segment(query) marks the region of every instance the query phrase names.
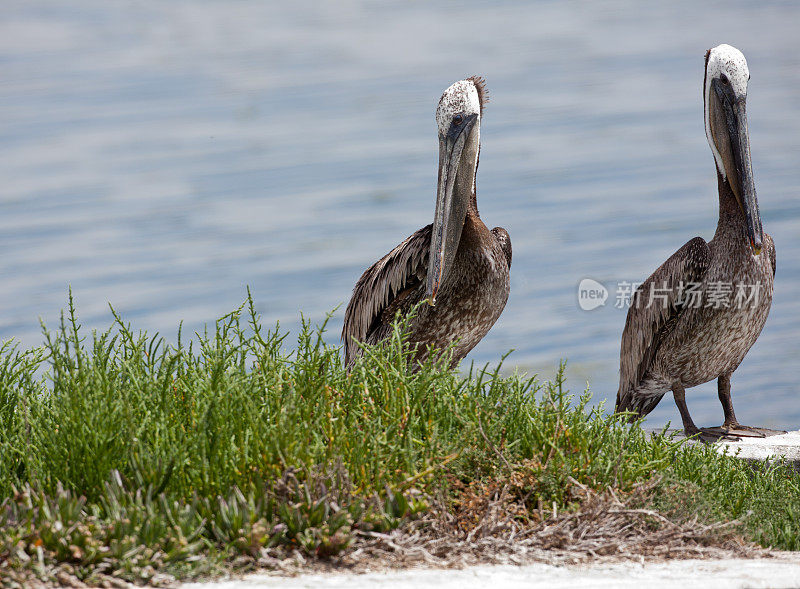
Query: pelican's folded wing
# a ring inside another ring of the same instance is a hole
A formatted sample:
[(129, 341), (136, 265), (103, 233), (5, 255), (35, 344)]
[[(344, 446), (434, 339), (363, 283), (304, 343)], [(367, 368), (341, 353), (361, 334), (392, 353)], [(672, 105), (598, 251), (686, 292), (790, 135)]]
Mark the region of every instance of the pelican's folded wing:
[(671, 331), (690, 301), (685, 298), (685, 289), (701, 282), (709, 266), (710, 252), (708, 245), (702, 238), (696, 237), (688, 242), (659, 267), (634, 293), (622, 336), (620, 356), (620, 383), (616, 403), (616, 411), (634, 411), (642, 417), (654, 408), (661, 396), (648, 399), (638, 398), (637, 390), (646, 374), (662, 341)]
[(351, 299), (346, 309), (342, 336), (345, 346), (345, 363), (349, 367), (361, 351), (356, 342), (367, 342), (371, 335), (383, 325), (391, 322), (395, 312), (386, 313), (398, 305), (392, 303), (398, 302), (423, 284), (426, 278), (431, 240), (432, 225), (427, 225), (413, 234), (365, 271), (355, 285)]

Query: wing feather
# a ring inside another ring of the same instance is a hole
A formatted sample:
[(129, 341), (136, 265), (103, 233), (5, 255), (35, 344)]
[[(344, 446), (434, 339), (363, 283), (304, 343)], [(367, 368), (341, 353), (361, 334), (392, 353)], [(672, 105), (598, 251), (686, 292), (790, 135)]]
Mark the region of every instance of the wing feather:
[(764, 234), (767, 241), (767, 249), (771, 263), (773, 274), (773, 278), (776, 273), (776, 249), (773, 240), (769, 234)]
[(673, 329), (685, 307), (679, 298), (681, 294), (680, 284), (700, 283), (708, 268), (711, 254), (708, 244), (699, 236), (688, 242), (659, 267), (635, 292), (631, 302), (622, 336), (620, 356), (620, 383), (616, 403), (616, 411), (634, 411), (643, 416), (655, 407), (661, 396), (651, 399), (637, 398), (636, 389), (640, 386), (650, 367), (661, 342)]
[(359, 348), (356, 342), (365, 342), (386, 320), (386, 312), (397, 298), (406, 296), (411, 289), (415, 289), (423, 283), (427, 274), (432, 228), (430, 224), (414, 233), (365, 271), (355, 285), (351, 299), (346, 309), (342, 336), (345, 346), (345, 363), (349, 366), (359, 354)]
[(502, 227), (494, 227), (491, 231), (501, 248), (506, 258), (509, 270), (511, 266), (512, 256), (512, 249), (510, 237), (507, 231)]

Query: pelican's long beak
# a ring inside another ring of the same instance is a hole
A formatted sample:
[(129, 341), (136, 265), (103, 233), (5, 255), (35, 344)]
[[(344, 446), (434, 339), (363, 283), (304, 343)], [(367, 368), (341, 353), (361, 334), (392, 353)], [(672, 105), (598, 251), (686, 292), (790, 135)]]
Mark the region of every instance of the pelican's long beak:
[(728, 177), (731, 181), (731, 187), (739, 198), (739, 203), (745, 216), (747, 233), (751, 247), (755, 255), (759, 255), (763, 245), (763, 231), (758, 204), (752, 169), (748, 126), (746, 112), (745, 96), (734, 98), (729, 86), (725, 88), (715, 80), (715, 89), (723, 106), (732, 153), (736, 170), (735, 179)]
[[(456, 195), (455, 186), (464, 148), (479, 115), (471, 114), (463, 117), (463, 121), (459, 126), (452, 125), (445, 136), (439, 136), (439, 164), (436, 207), (432, 230), (429, 264), (426, 287), (426, 296), (430, 304), (434, 306), (437, 293), (444, 279), (449, 271), (458, 248), (469, 201), (469, 195), (460, 189)], [(469, 178), (470, 186), (473, 178)]]

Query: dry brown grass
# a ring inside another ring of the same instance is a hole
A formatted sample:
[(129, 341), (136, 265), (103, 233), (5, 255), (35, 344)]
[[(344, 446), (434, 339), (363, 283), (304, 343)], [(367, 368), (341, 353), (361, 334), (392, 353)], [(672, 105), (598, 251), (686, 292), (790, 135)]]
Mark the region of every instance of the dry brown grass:
[(561, 512), (541, 506), (531, 509), (520, 492), (527, 487), (523, 469), (519, 469), (503, 485), (496, 482), (460, 489), (459, 500), (448, 507), (440, 502), (422, 517), (388, 533), (360, 532), (351, 548), (335, 559), (310, 561), (295, 553), (264, 552), (255, 565), (286, 574), (296, 574), (310, 569), (362, 571), (386, 568), (418, 567), (457, 568), (482, 564), (513, 564), (544, 563), (558, 565), (580, 564), (592, 561), (739, 558), (767, 557), (770, 552), (747, 541), (738, 533), (737, 522), (702, 524), (696, 515), (681, 514), (677, 511), (667, 515), (646, 508), (658, 486), (656, 479), (638, 486), (623, 499), (611, 490), (599, 494), (573, 481), (572, 492), (579, 507), (569, 512)]
[(507, 488), (496, 490), (481, 506), (470, 500), (470, 506), (479, 508), (470, 512), (436, 509), (429, 516), (388, 534), (366, 534), (357, 547), (343, 558), (344, 563), (357, 565), (360, 559), (384, 561), (391, 566), (404, 566), (422, 563), (435, 566), (466, 566), (476, 564), (522, 564), (528, 562), (544, 562), (554, 564), (577, 563), (600, 558), (626, 559), (655, 558), (715, 558), (729, 556), (751, 556), (764, 551), (745, 541), (736, 533), (735, 524), (703, 524), (696, 517), (674, 520), (653, 510), (640, 507), (653, 487), (652, 483), (640, 487), (623, 501), (612, 490), (600, 495), (576, 485), (574, 492), (584, 494), (579, 509), (568, 513), (546, 512), (541, 508), (531, 516)]

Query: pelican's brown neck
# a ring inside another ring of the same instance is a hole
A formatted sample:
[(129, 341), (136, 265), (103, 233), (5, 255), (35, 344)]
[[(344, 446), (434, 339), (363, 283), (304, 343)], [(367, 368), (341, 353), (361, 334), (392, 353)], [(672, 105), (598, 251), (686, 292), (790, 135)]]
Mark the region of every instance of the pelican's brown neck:
[(719, 202), (719, 217), (715, 237), (725, 235), (735, 236), (736, 243), (749, 250), (749, 245), (747, 236), (745, 216), (727, 179), (717, 170)]

